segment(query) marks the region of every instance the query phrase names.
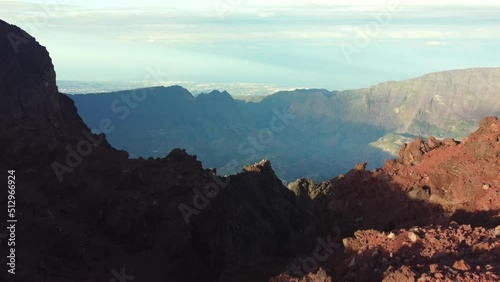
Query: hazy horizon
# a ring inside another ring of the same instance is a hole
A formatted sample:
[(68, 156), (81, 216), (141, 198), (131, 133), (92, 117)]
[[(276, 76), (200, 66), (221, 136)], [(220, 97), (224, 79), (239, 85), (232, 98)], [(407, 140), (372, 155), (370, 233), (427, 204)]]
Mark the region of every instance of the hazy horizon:
[(133, 1), (34, 0), (30, 1), (0, 1), (0, 18), (24, 29), (49, 49), (59, 80), (107, 82), (155, 80), (144, 75), (151, 69), (161, 70), (164, 81), (184, 81), (200, 83), (255, 83), (272, 85), (282, 88), (323, 88), (331, 90), (363, 88), (385, 81), (409, 79), (433, 72), (468, 68), (500, 66), (500, 21), (497, 16), (500, 12), (500, 3), (488, 1), (421, 1), (417, 4), (404, 1), (355, 1), (347, 6), (339, 1), (310, 0), (306, 1), (248, 0), (171, 1), (167, 3), (153, 0)]

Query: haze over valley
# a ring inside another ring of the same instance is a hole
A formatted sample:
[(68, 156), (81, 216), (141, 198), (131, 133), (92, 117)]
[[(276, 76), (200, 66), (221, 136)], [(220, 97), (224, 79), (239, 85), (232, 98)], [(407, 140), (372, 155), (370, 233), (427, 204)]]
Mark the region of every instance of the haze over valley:
[(195, 155), (208, 167), (216, 167), (221, 174), (231, 174), (239, 172), (243, 165), (265, 159), (270, 159), (278, 176), (287, 183), (302, 177), (323, 181), (349, 170), (357, 163), (367, 161), (370, 169), (381, 167), (387, 159), (395, 158), (403, 142), (411, 141), (414, 136), (461, 139), (476, 129), (480, 117), (500, 114), (500, 102), (496, 94), (500, 89), (500, 68), (458, 70), (428, 74), (411, 80), (385, 82), (366, 89), (335, 91), (318, 89), (283, 91), (265, 97), (262, 101), (253, 103), (235, 99), (227, 92), (214, 91), (194, 96), (186, 89), (179, 86), (147, 88), (109, 93), (76, 95), (70, 95), (84, 120), (97, 133), (104, 132), (113, 146), (128, 151), (132, 157), (162, 157), (175, 148), (182, 148)]

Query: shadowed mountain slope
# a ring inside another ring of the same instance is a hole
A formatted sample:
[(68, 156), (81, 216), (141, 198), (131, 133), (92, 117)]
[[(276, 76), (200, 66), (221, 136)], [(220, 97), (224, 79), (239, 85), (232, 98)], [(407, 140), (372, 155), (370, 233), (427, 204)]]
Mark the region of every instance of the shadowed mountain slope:
[(174, 148), (180, 147), (197, 156), (205, 165), (218, 168), (222, 174), (236, 173), (243, 164), (259, 161), (264, 158), (271, 159), (279, 177), (288, 182), (304, 176), (317, 180), (325, 180), (346, 170), (363, 161), (368, 161), (370, 168), (382, 166), (385, 160), (397, 155), (397, 150), (408, 137), (423, 136), (451, 137), (461, 139), (475, 130), (481, 117), (500, 114), (500, 100), (496, 95), (500, 89), (500, 68), (460, 70), (430, 74), (410, 80), (384, 83), (365, 89), (334, 92), (317, 89), (278, 92), (257, 103), (248, 103), (234, 99), (226, 92), (215, 91), (194, 97), (185, 89), (178, 86), (151, 88), (100, 94), (71, 95), (86, 123), (98, 132), (103, 123), (112, 122), (112, 131), (106, 132), (111, 144), (130, 153), (134, 157), (160, 157)]

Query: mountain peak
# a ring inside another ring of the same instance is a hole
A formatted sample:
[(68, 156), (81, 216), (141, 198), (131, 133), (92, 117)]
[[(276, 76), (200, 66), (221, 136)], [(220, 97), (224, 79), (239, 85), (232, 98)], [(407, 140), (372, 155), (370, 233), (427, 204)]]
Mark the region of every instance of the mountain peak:
[(56, 126), (60, 121), (60, 101), (56, 84), (56, 76), (53, 65), (48, 52), (45, 47), (41, 46), (36, 40), (18, 27), (0, 20), (0, 35), (9, 39), (0, 41), (0, 76), (3, 78), (0, 81), (0, 93), (2, 101), (0, 104), (0, 121), (11, 122), (15, 120), (26, 119), (44, 121)]
[(191, 98), (191, 99), (195, 97), (185, 88), (181, 86), (177, 85), (172, 85), (174, 86), (170, 86), (164, 87), (166, 86), (161, 86), (157, 87), (159, 92), (171, 95), (178, 95), (184, 97)]
[(208, 93), (202, 93), (196, 97), (198, 98), (197, 99), (205, 100), (207, 99), (214, 100), (218, 100), (233, 101), (234, 100), (232, 96), (226, 91), (212, 90), (214, 91), (212, 91)]

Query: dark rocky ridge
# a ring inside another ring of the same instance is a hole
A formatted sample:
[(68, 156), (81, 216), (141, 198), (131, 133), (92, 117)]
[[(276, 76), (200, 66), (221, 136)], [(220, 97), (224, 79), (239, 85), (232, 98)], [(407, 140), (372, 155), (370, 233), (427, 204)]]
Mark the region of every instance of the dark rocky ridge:
[(60, 105), (60, 96), (57, 91), (57, 87), (55, 83), (55, 72), (47, 50), (39, 45), (34, 38), (30, 37), (22, 30), (14, 26), (2, 23), (0, 31), (3, 37), (7, 37), (1, 41), (0, 50), (0, 61), (2, 62), (0, 88), (4, 94), (4, 98), (0, 107), (1, 117), (4, 122), (10, 122), (21, 119), (38, 120), (52, 124), (56, 127), (61, 120)]

